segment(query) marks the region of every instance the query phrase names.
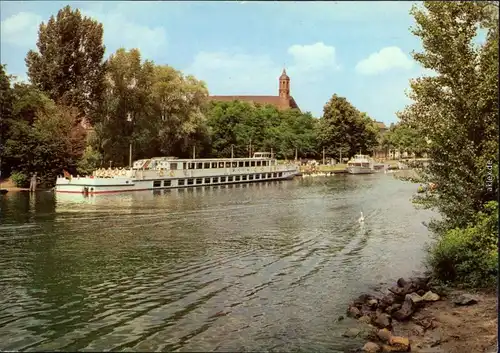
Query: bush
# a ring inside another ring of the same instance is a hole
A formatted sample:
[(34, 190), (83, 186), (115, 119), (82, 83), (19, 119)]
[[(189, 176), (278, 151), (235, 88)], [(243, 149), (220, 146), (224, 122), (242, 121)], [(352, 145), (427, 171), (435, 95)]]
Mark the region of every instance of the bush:
[(15, 185), (16, 187), (23, 188), (29, 187), (29, 180), (28, 176), (24, 173), (20, 172), (13, 172), (10, 177), (12, 181)]
[(460, 283), (470, 287), (490, 287), (496, 284), (498, 273), (498, 249), (497, 245), (498, 237), (498, 202), (492, 201), (487, 204), (484, 211), (477, 214), (475, 224), (470, 224), (465, 228), (457, 228), (446, 231), (430, 249), (427, 260), (431, 271), (437, 279), (447, 283)]

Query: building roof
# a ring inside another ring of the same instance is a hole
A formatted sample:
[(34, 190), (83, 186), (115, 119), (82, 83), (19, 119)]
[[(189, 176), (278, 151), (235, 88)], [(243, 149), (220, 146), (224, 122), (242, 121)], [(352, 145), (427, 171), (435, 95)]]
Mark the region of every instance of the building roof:
[(239, 101), (251, 102), (264, 105), (271, 105), (275, 106), (279, 109), (300, 109), (297, 104), (293, 97), (290, 96), (288, 100), (284, 99), (279, 96), (258, 96), (248, 95), (250, 96), (242, 95), (215, 95), (209, 96), (209, 100), (221, 101), (225, 101), (225, 102), (238, 100)]
[(378, 128), (382, 130), (383, 129), (387, 129), (387, 127), (383, 122), (375, 121), (376, 124)]
[(289, 81), (290, 79), (288, 75), (287, 76), (286, 71), (284, 68), (283, 71), (279, 79), (282, 80), (287, 80)]

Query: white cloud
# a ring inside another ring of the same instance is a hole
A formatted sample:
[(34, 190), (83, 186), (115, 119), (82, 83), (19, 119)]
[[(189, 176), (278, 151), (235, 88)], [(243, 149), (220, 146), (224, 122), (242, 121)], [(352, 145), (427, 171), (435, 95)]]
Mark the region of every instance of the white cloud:
[(322, 41), (311, 45), (293, 45), (288, 48), (288, 53), (294, 57), (294, 67), (300, 71), (319, 71), (327, 69), (331, 69), (336, 70), (340, 68), (336, 61), (336, 51), (334, 47), (325, 45)]
[[(201, 52), (196, 55), (191, 65), (185, 71), (208, 83), (211, 94), (236, 94), (276, 95), (278, 88), (278, 79), (283, 67), (281, 63), (276, 63), (267, 55), (253, 55), (237, 52), (221, 51), (223, 52)], [(311, 45), (291, 45), (286, 52), (291, 56), (290, 65), (286, 65), (287, 72), (293, 77), (292, 91), (295, 83), (315, 80), (324, 75), (324, 71), (331, 72), (339, 68), (336, 59), (334, 47), (319, 42)]]
[(413, 61), (398, 47), (392, 46), (383, 48), (379, 52), (373, 53), (367, 58), (360, 61), (355, 68), (358, 73), (365, 75), (375, 75), (393, 69), (403, 69), (407, 70), (413, 68)]
[(24, 47), (32, 47), (36, 43), (38, 30), (39, 26), (42, 21), (41, 16), (31, 12), (20, 12), (7, 18), (1, 22), (1, 41), (13, 45)]
[(152, 58), (161, 52), (166, 49), (167, 41), (166, 30), (162, 27), (151, 27), (135, 23), (119, 12), (110, 12), (106, 14), (100, 12), (88, 11), (83, 10), (82, 13), (87, 16), (97, 20), (103, 24), (104, 30), (104, 42), (106, 46), (107, 55), (111, 54), (121, 47), (128, 49), (136, 48), (140, 50), (143, 58)]

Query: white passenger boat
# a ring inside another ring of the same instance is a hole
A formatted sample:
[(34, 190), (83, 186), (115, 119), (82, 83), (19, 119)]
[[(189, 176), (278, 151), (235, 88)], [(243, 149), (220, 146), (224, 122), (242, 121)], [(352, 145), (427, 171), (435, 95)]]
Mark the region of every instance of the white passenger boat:
[(195, 159), (179, 159), (175, 157), (158, 157), (134, 161), (132, 168), (120, 169), (101, 169), (94, 171), (92, 176), (80, 177), (71, 176), (65, 171), (63, 176), (59, 176), (56, 181), (55, 191), (61, 193), (100, 194), (133, 191), (193, 187), (200, 186), (255, 182), (291, 179), (300, 172), (298, 166), (294, 164), (278, 164), (276, 159), (266, 152), (256, 152), (252, 158)]
[(374, 162), (372, 158), (368, 156), (360, 154), (356, 154), (353, 158), (349, 160), (346, 169), (348, 173), (353, 174), (369, 174), (374, 173)]

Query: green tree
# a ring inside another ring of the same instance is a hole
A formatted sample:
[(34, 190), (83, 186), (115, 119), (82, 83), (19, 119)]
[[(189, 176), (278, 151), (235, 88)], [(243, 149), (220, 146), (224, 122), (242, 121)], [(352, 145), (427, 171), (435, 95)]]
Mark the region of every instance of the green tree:
[[(111, 55), (106, 62), (106, 83), (99, 109), (101, 115), (94, 128), (95, 136), (92, 147), (101, 153), (105, 162), (113, 161), (114, 165), (123, 166), (128, 164), (129, 144), (134, 143), (134, 156), (139, 156), (143, 153), (155, 154), (154, 142), (150, 142), (156, 138), (156, 133), (152, 127), (148, 128), (148, 119), (152, 114), (152, 103), (148, 97), (150, 93), (153, 78), (154, 64), (149, 61), (142, 62), (139, 50), (135, 49), (128, 51), (122, 48)], [(151, 149), (145, 149), (149, 145)]]
[[(440, 231), (448, 229), (467, 226), (488, 201), (496, 200), (498, 189), (498, 37), (498, 21), (491, 21), (491, 13), (487, 11), (487, 3), (473, 1), (469, 2), (435, 2), (425, 1), (422, 7), (414, 7), (411, 12), (416, 19), (416, 27), (411, 31), (422, 40), (424, 52), (412, 54), (423, 67), (436, 71), (436, 76), (418, 78), (411, 82), (411, 91), (409, 97), (415, 102), (400, 114), (402, 121), (418, 130), (419, 134), (430, 138), (429, 155), (432, 161), (423, 176), (438, 185), (438, 191), (428, 195), (425, 202), (439, 210), (443, 217), (443, 222), (433, 222), (434, 229)], [(475, 44), (479, 26), (484, 26), (487, 31), (486, 42), (480, 45)], [(487, 168), (490, 162), (494, 167), (492, 188), (486, 186), (486, 179), (491, 171)]]
[(342, 156), (348, 157), (360, 152), (365, 154), (371, 152), (377, 144), (378, 129), (375, 125), (373, 120), (368, 117), (366, 113), (362, 113), (355, 108), (346, 98), (337, 96), (335, 93), (330, 100), (325, 105), (323, 111), (323, 116), (321, 117), (317, 127), (318, 140), (320, 149), (324, 148), (327, 155), (332, 156), (339, 156), (342, 152)]
[(0, 67), (0, 180), (2, 177), (2, 171), (5, 171), (4, 166), (8, 166), (5, 163), (4, 147), (4, 143), (8, 137), (10, 129), (8, 123), (11, 117), (12, 113), (12, 107), (14, 98), (11, 86), (10, 85), (10, 76), (8, 76), (5, 70), (5, 65), (1, 64)]
[(38, 52), (31, 50), (27, 53), (26, 62), (30, 81), (58, 104), (76, 107), (80, 113), (90, 120), (94, 119), (103, 89), (103, 80), (105, 69), (102, 62), (105, 49), (103, 42), (103, 28), (101, 24), (87, 17), (83, 17), (78, 9), (73, 11), (69, 5), (58, 11), (57, 17), (51, 16), (48, 22), (40, 24), (37, 44)]
[(159, 144), (159, 150), (163, 154), (185, 156), (190, 155), (192, 147), (196, 147), (199, 156), (204, 148), (206, 153), (208, 133), (204, 111), (208, 95), (208, 91), (204, 82), (198, 80), (192, 76), (185, 76), (179, 71), (169, 66), (163, 65), (154, 67), (150, 98), (153, 104), (153, 113), (155, 117), (150, 120), (157, 132), (157, 140)]

